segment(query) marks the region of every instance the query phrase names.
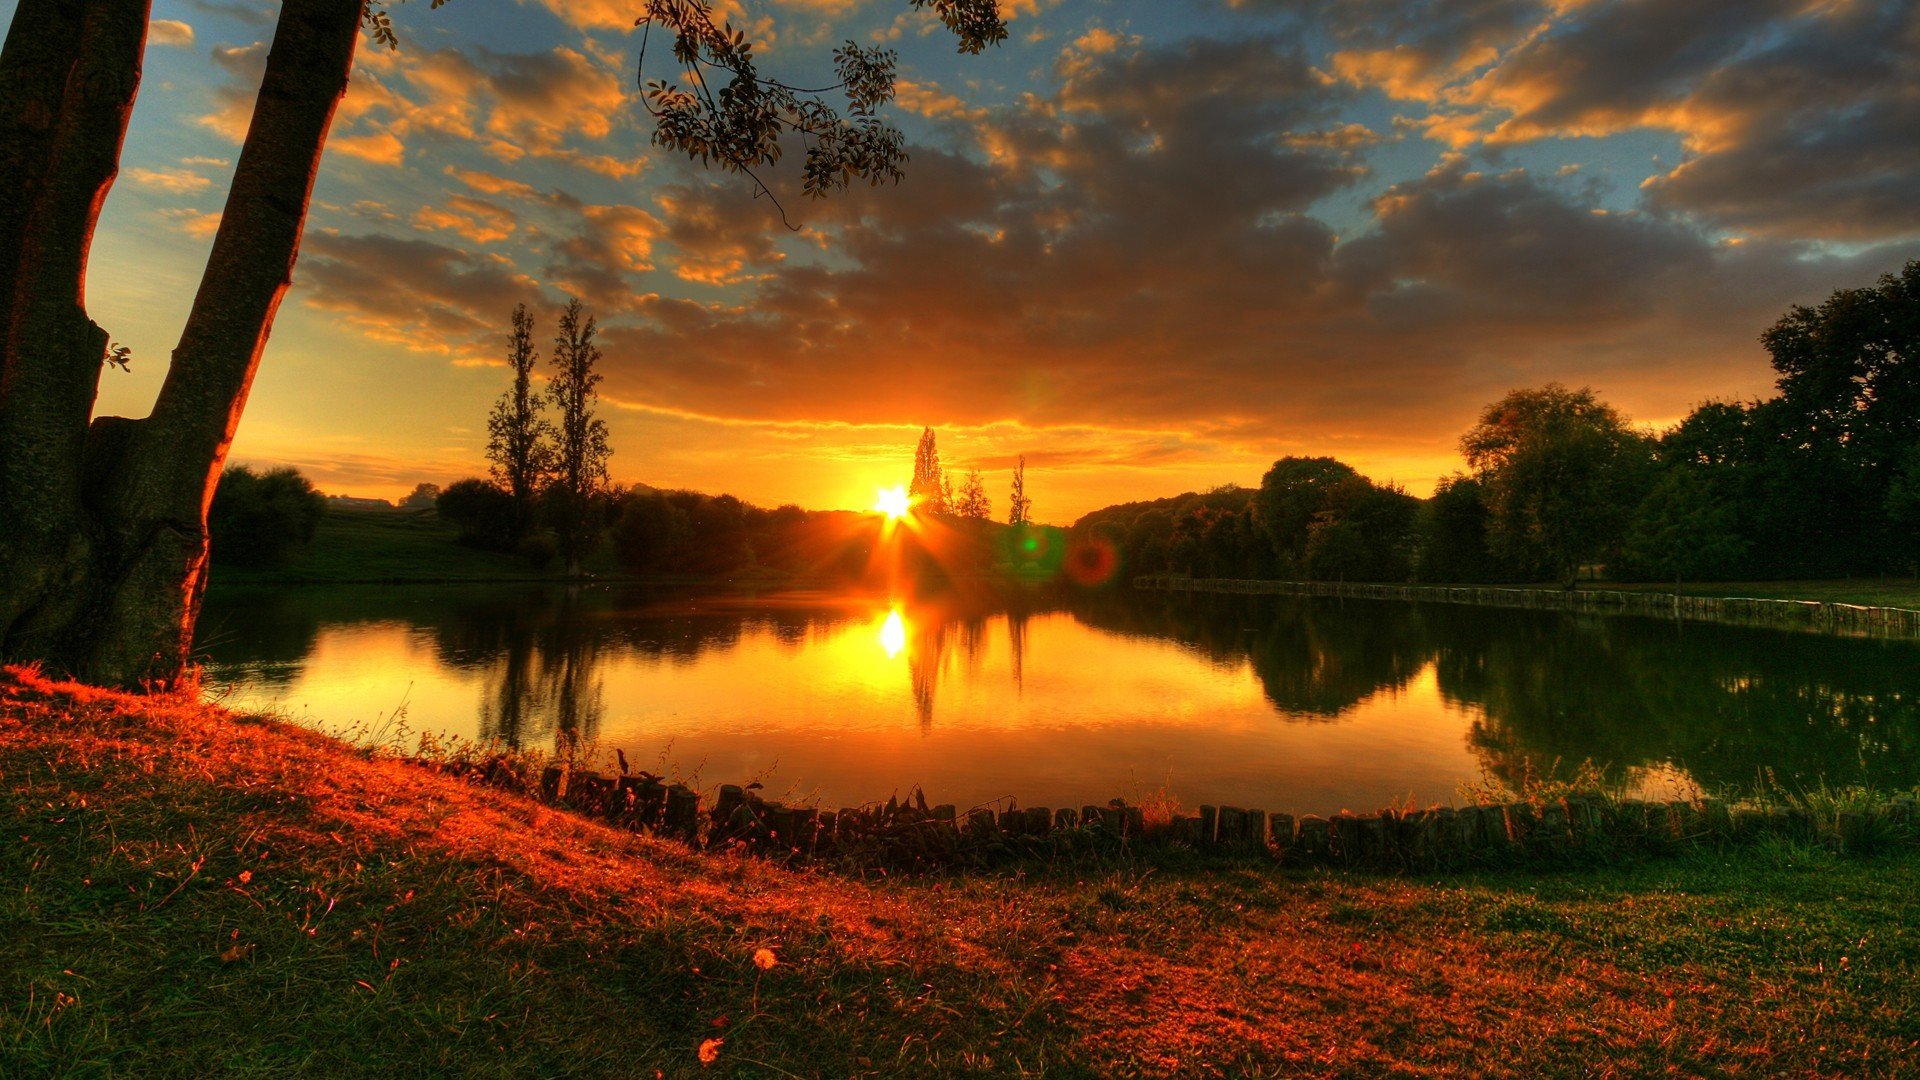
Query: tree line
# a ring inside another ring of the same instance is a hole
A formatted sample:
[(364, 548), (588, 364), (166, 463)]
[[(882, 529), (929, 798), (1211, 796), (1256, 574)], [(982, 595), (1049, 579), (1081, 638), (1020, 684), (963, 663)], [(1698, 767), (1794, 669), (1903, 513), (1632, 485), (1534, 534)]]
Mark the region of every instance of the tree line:
[(1084, 516), (1073, 529), (1112, 544), (1130, 573), (1321, 580), (1462, 582), (1555, 581), (1571, 588), (1585, 567), (1625, 580), (1702, 581), (1920, 572), (1920, 260), (1868, 287), (1839, 290), (1817, 307), (1795, 306), (1760, 337), (1777, 375), (1775, 396), (1760, 401), (1703, 403), (1668, 431), (1644, 432), (1590, 389), (1548, 386), (1514, 391), (1486, 407), (1459, 443), (1468, 468), (1441, 480), (1431, 498), (1419, 500), (1394, 483), (1378, 484), (1330, 457), (1288, 457), (1276, 462), (1255, 489), (1229, 485), (1206, 492), (1108, 507)]

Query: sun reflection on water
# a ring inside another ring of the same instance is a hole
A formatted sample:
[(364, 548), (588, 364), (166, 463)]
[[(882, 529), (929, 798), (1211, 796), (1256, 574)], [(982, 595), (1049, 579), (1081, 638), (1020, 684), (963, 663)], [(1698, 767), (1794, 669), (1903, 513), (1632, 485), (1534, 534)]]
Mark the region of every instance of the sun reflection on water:
[(889, 612), (879, 629), (879, 640), (889, 659), (896, 658), (906, 646), (907, 634), (904, 620), (901, 611), (896, 607)]

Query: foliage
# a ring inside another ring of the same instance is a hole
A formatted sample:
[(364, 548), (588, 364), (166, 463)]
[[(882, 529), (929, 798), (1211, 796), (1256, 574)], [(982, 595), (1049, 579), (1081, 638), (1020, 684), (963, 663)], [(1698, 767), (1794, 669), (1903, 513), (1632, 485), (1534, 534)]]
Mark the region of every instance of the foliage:
[[(820, 90), (803, 89), (760, 75), (752, 43), (729, 22), (714, 23), (714, 8), (704, 0), (648, 0), (636, 25), (643, 27), (639, 59), (646, 106), (656, 122), (653, 143), (752, 179), (758, 194), (773, 195), (756, 170), (780, 161), (786, 136), (798, 136), (804, 146), (803, 193), (818, 198), (861, 178), (871, 185), (900, 180), (907, 155), (903, 133), (880, 118), (879, 110), (895, 97), (896, 52), (847, 41), (832, 53), (836, 82)], [(977, 53), (1005, 39), (1007, 32), (996, 0), (911, 0), (915, 9), (930, 9), (959, 40), (960, 52)], [(671, 57), (687, 83), (643, 78), (652, 34), (656, 28), (671, 36)], [(844, 113), (823, 95), (837, 91), (844, 99)]]
[(532, 387), (532, 374), (538, 358), (533, 342), (534, 320), (524, 304), (518, 304), (512, 313), (508, 355), (511, 383), (496, 402), (489, 417), (487, 454), (493, 480), (510, 494), (514, 502), (516, 535), (525, 536), (533, 525), (536, 499), (553, 473), (555, 463), (554, 428), (541, 414), (541, 397)]
[(1737, 511), (1732, 495), (1716, 472), (1696, 467), (1680, 466), (1667, 469), (1634, 512), (1622, 555), (1612, 569), (1618, 577), (1645, 577), (1675, 581), (1737, 578), (1745, 574), (1749, 543), (1740, 535)]
[(954, 512), (960, 517), (972, 520), (987, 520), (991, 515), (990, 501), (985, 491), (983, 478), (977, 469), (970, 469), (965, 476), (959, 495), (954, 504)]
[(1483, 582), (1500, 580), (1503, 572), (1489, 550), (1487, 535), (1490, 515), (1480, 483), (1471, 477), (1457, 474), (1440, 480), (1433, 495), (1422, 507), (1417, 526), (1418, 540), (1417, 576), (1423, 582)]
[(1571, 390), (1556, 383), (1536, 390), (1516, 390), (1486, 408), (1476, 426), (1463, 435), (1460, 448), (1485, 491), (1490, 511), (1490, 537), (1497, 553), (1514, 564), (1535, 567), (1571, 589), (1583, 564), (1613, 554), (1625, 531), (1623, 508), (1636, 505), (1653, 475), (1653, 440), (1633, 430), (1622, 413), (1601, 402), (1591, 389)]
[(575, 575), (598, 541), (605, 522), (601, 499), (608, 481), (607, 464), (610, 454), (606, 424), (594, 415), (601, 375), (594, 369), (602, 356), (595, 342), (596, 323), (575, 297), (562, 313), (551, 359), (554, 369), (547, 393), (558, 414), (551, 478), (544, 495), (547, 514), (569, 573)]
[(511, 551), (517, 542), (517, 529), (514, 504), (511, 495), (489, 481), (481, 478), (467, 478), (450, 485), (439, 494), (436, 504), (437, 515), (459, 528), (461, 542), (484, 550)]
[(326, 508), (325, 498), (295, 469), (286, 467), (257, 472), (241, 464), (224, 469), (207, 517), (213, 558), (218, 565), (259, 568), (283, 565), (312, 539)]
[(1327, 492), (1336, 485), (1359, 478), (1359, 474), (1350, 466), (1329, 457), (1288, 457), (1277, 460), (1264, 476), (1253, 501), (1254, 519), (1273, 547), (1283, 573), (1298, 574), (1302, 571), (1310, 527), (1326, 506)]
[(435, 507), (440, 491), (440, 486), (430, 483), (420, 483), (406, 496), (398, 504), (400, 508), (414, 510), (431, 509)]

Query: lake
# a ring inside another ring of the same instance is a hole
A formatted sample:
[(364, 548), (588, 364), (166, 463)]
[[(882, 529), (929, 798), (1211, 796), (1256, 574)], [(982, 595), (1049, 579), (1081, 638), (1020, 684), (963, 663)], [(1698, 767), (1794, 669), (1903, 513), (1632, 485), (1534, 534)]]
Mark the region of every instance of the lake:
[(209, 697), (356, 738), (412, 742), (418, 731), (549, 748), (570, 740), (623, 751), (633, 766), (711, 786), (760, 780), (770, 794), (846, 806), (922, 787), (930, 800), (969, 807), (1013, 795), (1024, 805), (1061, 806), (1156, 796), (1310, 814), (1459, 800), (1464, 786), (1494, 778), (1508, 785), (1590, 761), (1621, 786), (1657, 796), (1704, 786), (1920, 783), (1920, 644), (1640, 618), (1372, 601), (1129, 592), (1040, 592), (988, 598), (706, 594), (612, 586), (453, 588), (405, 586), (219, 593), (209, 596), (198, 634)]

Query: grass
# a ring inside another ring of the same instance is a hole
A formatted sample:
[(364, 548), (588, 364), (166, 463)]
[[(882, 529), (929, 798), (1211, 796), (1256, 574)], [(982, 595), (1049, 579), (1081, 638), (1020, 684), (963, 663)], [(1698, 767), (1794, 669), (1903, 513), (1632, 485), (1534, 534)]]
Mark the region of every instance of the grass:
[(1032, 863), (988, 874), (899, 878), (783, 870), (747, 857), (698, 854), (352, 749), (303, 729), (189, 702), (122, 697), (15, 673), (0, 680), (0, 1067), (4, 1076), (401, 1075), (677, 1076), (1270, 1076), (1899, 1075), (1920, 1047), (1920, 854), (1851, 859), (1788, 843), (1598, 867), (1425, 878), (1279, 869), (1260, 861), (1168, 856)]
[(1920, 579), (1891, 577), (1854, 579), (1711, 583), (1683, 583), (1676, 589), (1673, 584), (1636, 583), (1612, 585), (1601, 584), (1596, 587), (1702, 596), (1817, 601), (1858, 605), (1920, 609)]

